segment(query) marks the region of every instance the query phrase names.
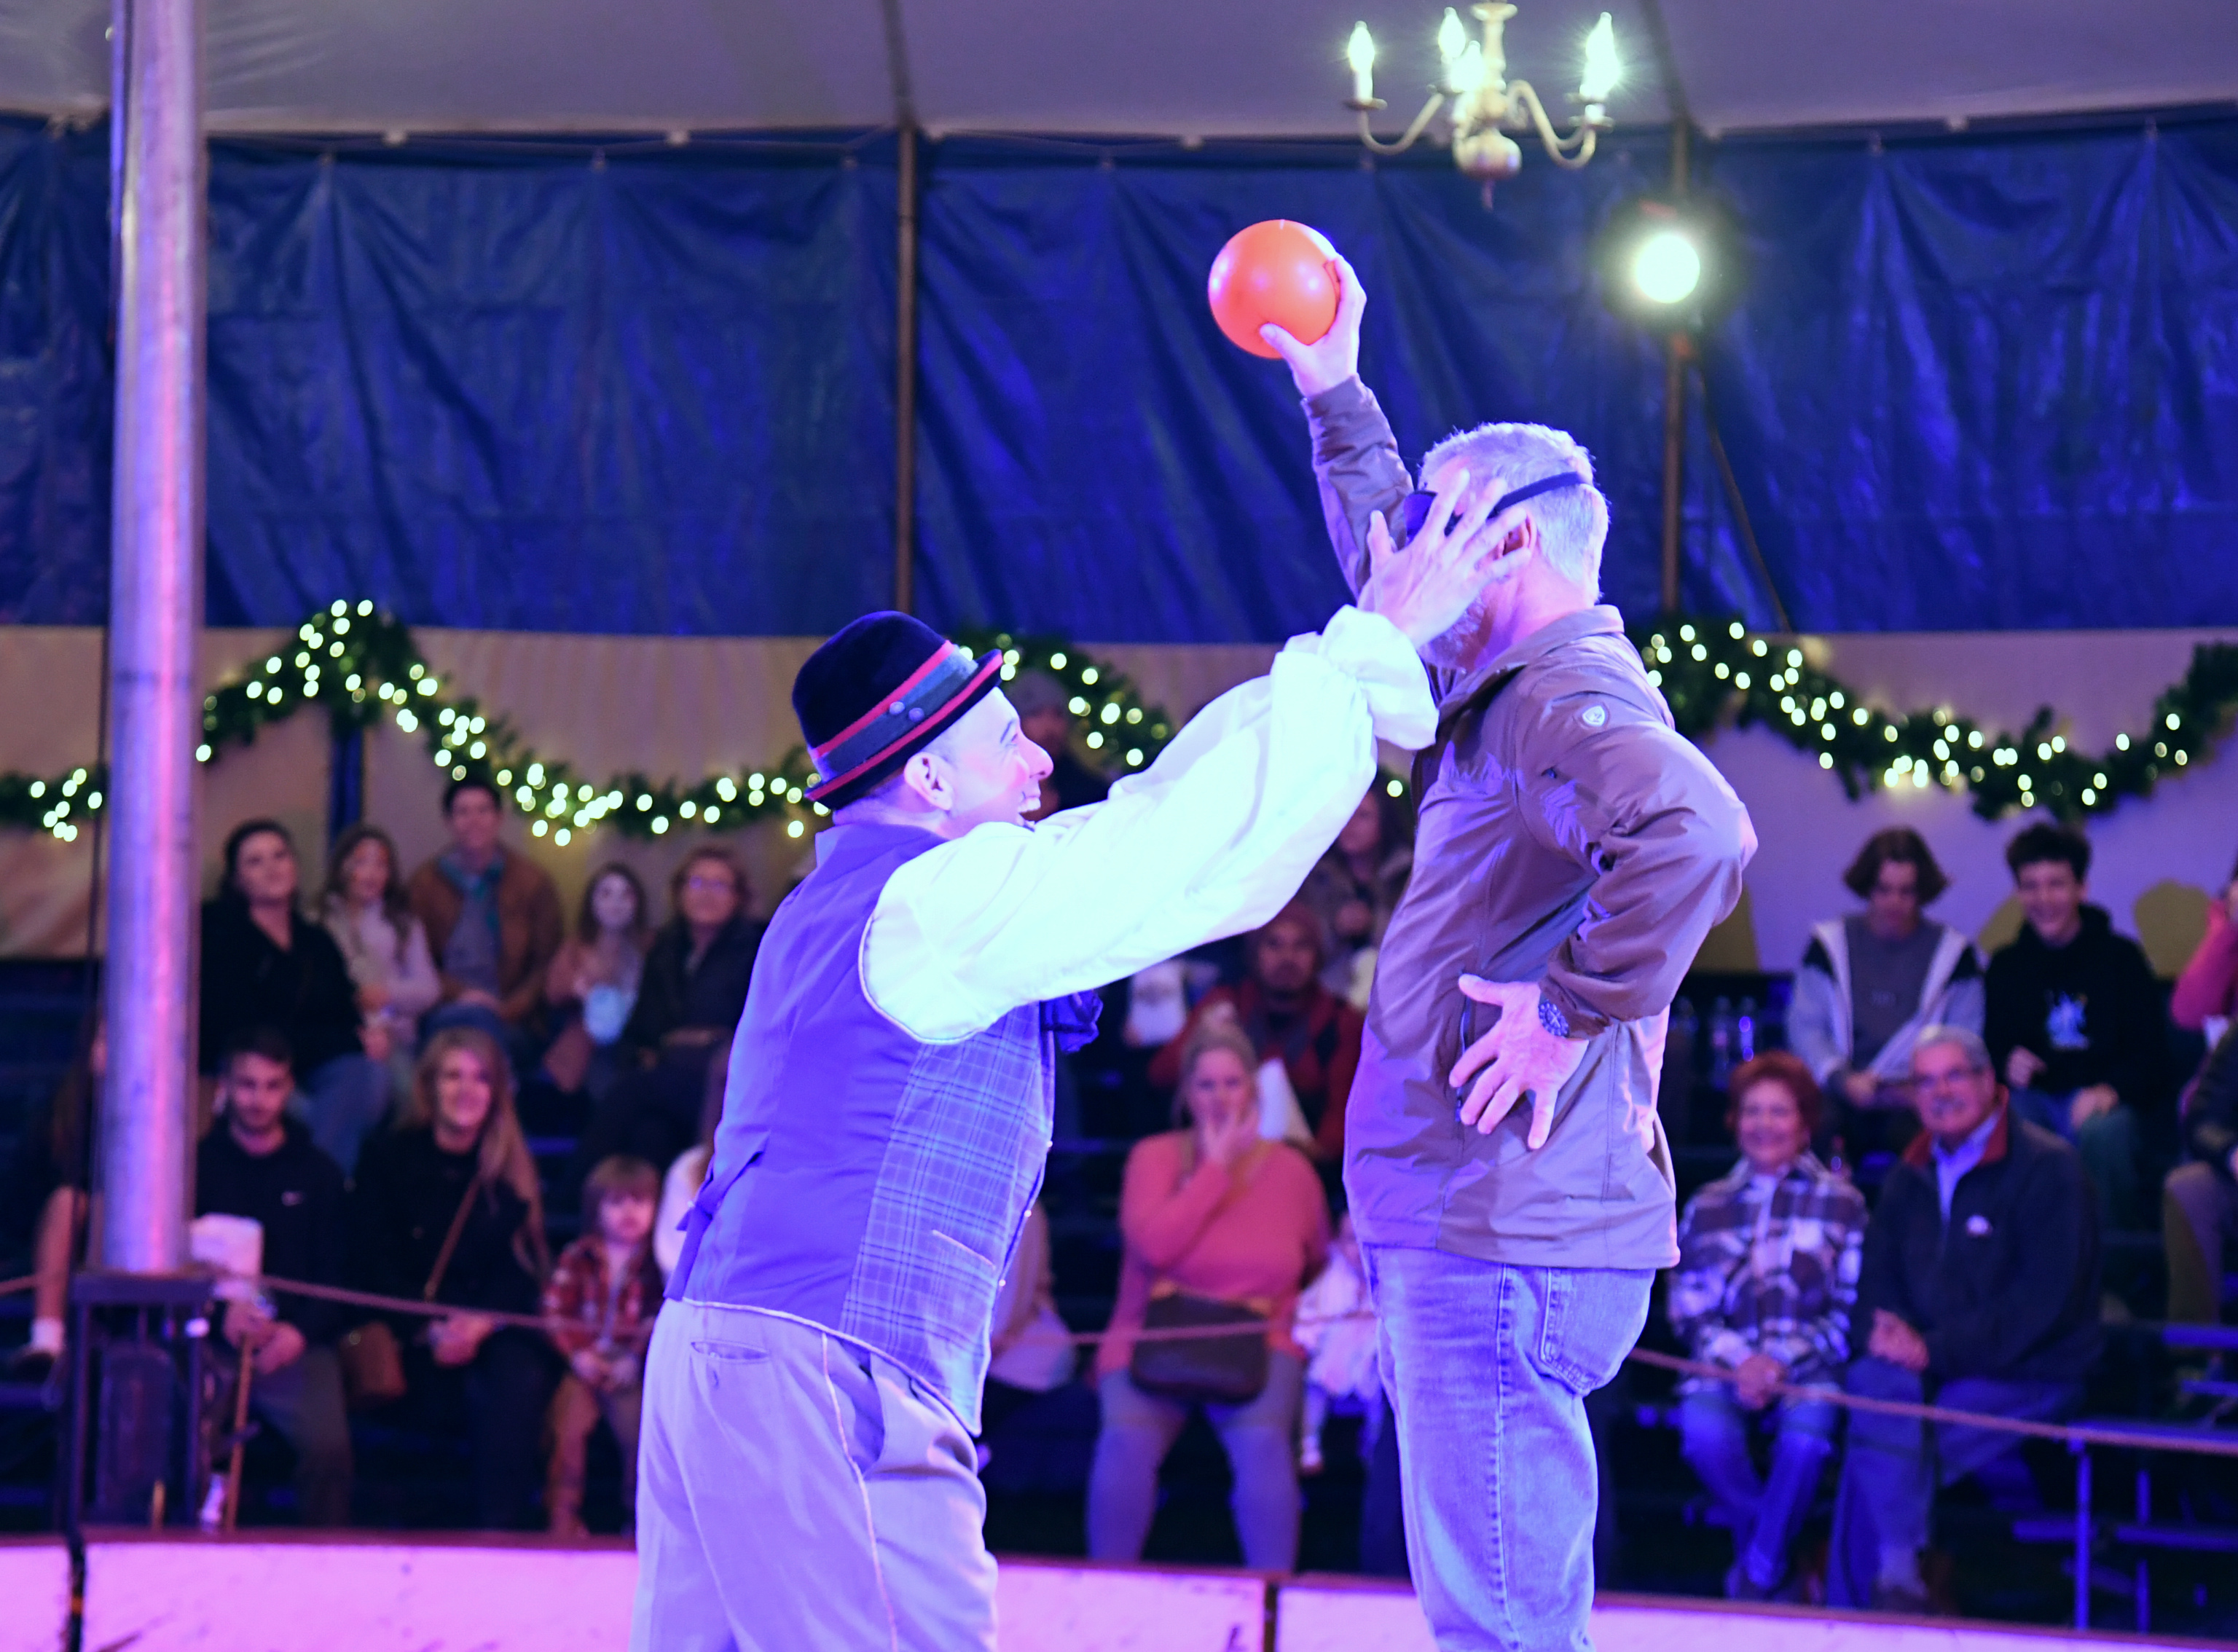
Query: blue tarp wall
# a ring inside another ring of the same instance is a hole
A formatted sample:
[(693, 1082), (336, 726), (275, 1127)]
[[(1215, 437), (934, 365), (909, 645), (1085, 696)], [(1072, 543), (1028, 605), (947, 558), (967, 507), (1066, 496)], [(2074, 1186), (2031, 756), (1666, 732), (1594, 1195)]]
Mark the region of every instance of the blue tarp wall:
[[(415, 624), (524, 630), (736, 635), (824, 633), (891, 594), (896, 168), (890, 138), (809, 144), (215, 145), (210, 164), (209, 621), (283, 624), (331, 597), (371, 595)], [(957, 141), (930, 146), (922, 214), (918, 608), (937, 624), (989, 622), (1096, 640), (1267, 641), (1320, 624), (1341, 595), (1322, 543), (1300, 412), (1283, 370), (1226, 345), (1204, 307), (1203, 274), (1228, 233), (1268, 215), (1315, 222), (1357, 262), (1370, 292), (1364, 366), (1411, 454), (1454, 426), (1506, 417), (1559, 424), (1590, 446), (1614, 509), (1605, 583), (1635, 616), (1657, 605), (1661, 347), (1604, 309), (1589, 265), (1592, 234), (1619, 202), (1663, 181), (1661, 138), (1632, 136), (1579, 175), (1533, 161), (1489, 210), (1441, 155), (1374, 167), (1342, 146), (1177, 147)], [(1700, 186), (1729, 202), (1747, 238), (1749, 287), (1706, 346), (1718, 418), (1771, 572), (1796, 623), (1813, 631), (2238, 624), (2238, 121), (1897, 141), (1726, 142), (1698, 150)], [(0, 124), (0, 621), (94, 624), (106, 606), (109, 424), (105, 135)], [(1772, 609), (1732, 530), (1697, 427), (1690, 456), (1685, 602), (1770, 624)]]

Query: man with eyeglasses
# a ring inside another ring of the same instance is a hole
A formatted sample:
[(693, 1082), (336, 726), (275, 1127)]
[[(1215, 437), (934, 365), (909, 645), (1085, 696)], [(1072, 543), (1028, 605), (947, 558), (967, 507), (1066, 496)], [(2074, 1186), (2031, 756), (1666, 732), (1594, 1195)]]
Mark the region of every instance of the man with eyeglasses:
[(1378, 1314), (1382, 1368), (1397, 1419), (1408, 1553), (1425, 1613), (1441, 1648), (1586, 1648), (1599, 1473), (1584, 1399), (1612, 1378), (1644, 1326), (1655, 1271), (1677, 1264), (1675, 1180), (1655, 1105), (1670, 1004), (1705, 935), (1735, 907), (1756, 839), (1741, 802), (1673, 722), (1598, 584), (1608, 513), (1586, 453), (1566, 433), (1533, 424), (1490, 424), (1447, 439), (1425, 457), (1418, 489), (1356, 365), (1365, 298), (1355, 271), (1341, 261), (1337, 321), (1314, 345), (1265, 327), (1306, 401), (1325, 517), (1342, 572), (1355, 589), (1396, 547), (1439, 544), (1456, 515), (1481, 516), (1494, 561), (1464, 618), (1421, 649), (1439, 706), (1438, 734), (1414, 763), (1420, 824), (1413, 875), (1382, 942), (1346, 1126), (1346, 1185)]
[[(1923, 1130), (1889, 1175), (1867, 1230), (1851, 1341), (1865, 1351), (1851, 1366), (1845, 1385), (1856, 1394), (2014, 1417), (2059, 1419), (2080, 1407), (2084, 1379), (2098, 1350), (2099, 1252), (2095, 1199), (2077, 1153), (2055, 1135), (2013, 1115), (1983, 1041), (1972, 1031), (1938, 1026), (1923, 1031), (1914, 1047), (1910, 1087)], [(1930, 1609), (1918, 1561), (1928, 1537), (1934, 1490), (1970, 1474), (2029, 1488), (2016, 1434), (1861, 1411), (1851, 1414), (1830, 1560), (1829, 1604), (1921, 1614)]]

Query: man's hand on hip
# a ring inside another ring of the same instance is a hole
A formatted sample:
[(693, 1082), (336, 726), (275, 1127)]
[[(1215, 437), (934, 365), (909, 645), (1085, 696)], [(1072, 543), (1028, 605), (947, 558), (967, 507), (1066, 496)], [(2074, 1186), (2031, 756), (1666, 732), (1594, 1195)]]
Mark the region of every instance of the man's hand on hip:
[(1501, 1012), (1492, 1029), (1471, 1044), (1453, 1069), (1449, 1081), (1457, 1088), (1476, 1079), (1459, 1112), (1461, 1123), (1487, 1135), (1527, 1093), (1533, 1100), (1526, 1146), (1535, 1150), (1547, 1140), (1559, 1090), (1582, 1062), (1586, 1041), (1559, 1035), (1542, 1024), (1540, 988), (1530, 982), (1490, 982), (1466, 975), (1458, 982), (1463, 993), (1476, 1002), (1497, 1006)]
[(1334, 261), (1340, 281), (1338, 313), (1328, 333), (1312, 344), (1302, 343), (1281, 326), (1270, 322), (1260, 327), (1261, 337), (1288, 364), (1301, 397), (1310, 397), (1343, 383), (1357, 375), (1360, 326), (1367, 299), (1356, 274), (1347, 261), (1340, 256)]

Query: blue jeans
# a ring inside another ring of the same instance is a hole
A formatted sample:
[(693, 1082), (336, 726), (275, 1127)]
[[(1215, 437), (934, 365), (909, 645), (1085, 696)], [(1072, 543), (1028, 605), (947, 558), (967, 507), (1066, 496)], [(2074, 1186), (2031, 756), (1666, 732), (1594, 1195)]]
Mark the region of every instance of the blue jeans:
[(1440, 1652), (1489, 1648), (1591, 1652), (1588, 1619), (1593, 1592), (1592, 1543), (1599, 1494), (1598, 1469), (1583, 1400), (1614, 1375), (1646, 1322), (1652, 1272), (1530, 1267), (1489, 1262), (1428, 1249), (1378, 1246), (1362, 1249), (1378, 1323), (1381, 1363), (1397, 1420), (1407, 1553), (1420, 1599)]
[[(1268, 1379), (1258, 1397), (1241, 1405), (1207, 1404), (1205, 1413), (1228, 1454), (1233, 1475), (1231, 1509), (1246, 1566), (1260, 1570), (1286, 1572), (1294, 1569), (1301, 1516), (1294, 1448), (1303, 1369), (1296, 1357), (1280, 1351), (1270, 1354)], [(1189, 1404), (1138, 1389), (1122, 1370), (1106, 1375), (1097, 1384), (1102, 1414), (1089, 1485), (1087, 1520), (1089, 1557), (1099, 1560), (1138, 1561), (1155, 1513), (1158, 1469), (1189, 1420)]]
[[(1760, 1589), (1775, 1588), (1786, 1574), (1790, 1548), (1810, 1507), (1838, 1423), (1839, 1407), (1826, 1400), (1794, 1400), (1751, 1411), (1742, 1406), (1732, 1388), (1720, 1382), (1684, 1393), (1678, 1412), (1683, 1454), (1730, 1522), (1739, 1571)], [(1751, 1456), (1751, 1435), (1768, 1432), (1771, 1437), (1769, 1473), (1759, 1477)]]
[(308, 1125), (315, 1144), (334, 1159), (347, 1177), (352, 1175), (363, 1141), (388, 1113), (391, 1100), (391, 1075), (387, 1067), (361, 1054), (333, 1057), (301, 1077), (288, 1108)]
[(2137, 1226), (2140, 1188), (2136, 1113), (2125, 1103), (2095, 1117), (2076, 1129), (2071, 1122), (2072, 1094), (2055, 1095), (2024, 1087), (2009, 1092), (2014, 1113), (2073, 1144), (2097, 1193), (2102, 1226), (2123, 1230)]
[[(2017, 1450), (2023, 1436), (1962, 1424), (1939, 1424), (1860, 1410), (1852, 1414), (1837, 1503), (1828, 1579), (1828, 1605), (1870, 1608), (1877, 1583), (1918, 1583), (1917, 1555), (1927, 1543), (1936, 1490), (1996, 1464)], [(1844, 1384), (1852, 1394), (1915, 1403), (1929, 1398), (1941, 1407), (2017, 1418), (2055, 1420), (2074, 1414), (2082, 1398), (2082, 1384), (1976, 1377), (1955, 1378), (1937, 1385), (1930, 1398), (1923, 1377), (1869, 1355), (1851, 1363)]]

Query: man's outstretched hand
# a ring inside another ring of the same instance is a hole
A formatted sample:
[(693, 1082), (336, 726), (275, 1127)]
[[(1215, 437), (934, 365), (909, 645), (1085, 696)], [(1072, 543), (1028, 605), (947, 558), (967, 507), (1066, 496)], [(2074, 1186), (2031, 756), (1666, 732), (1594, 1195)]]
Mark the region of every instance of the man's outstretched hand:
[(1488, 1135), (1527, 1093), (1533, 1100), (1526, 1146), (1537, 1150), (1547, 1140), (1559, 1091), (1581, 1062), (1586, 1042), (1557, 1035), (1543, 1026), (1539, 1015), (1540, 989), (1530, 982), (1490, 982), (1466, 975), (1458, 982), (1464, 995), (1478, 1002), (1499, 1007), (1501, 1013), (1493, 1028), (1469, 1046), (1452, 1071), (1449, 1082), (1457, 1088), (1477, 1077), (1460, 1109), (1460, 1123)]
[(1355, 271), (1341, 255), (1334, 261), (1340, 281), (1338, 310), (1334, 322), (1326, 335), (1311, 344), (1303, 343), (1278, 324), (1268, 323), (1260, 327), (1261, 338), (1288, 363), (1301, 396), (1311, 396), (1345, 382), (1357, 374), (1360, 326), (1367, 299)]

